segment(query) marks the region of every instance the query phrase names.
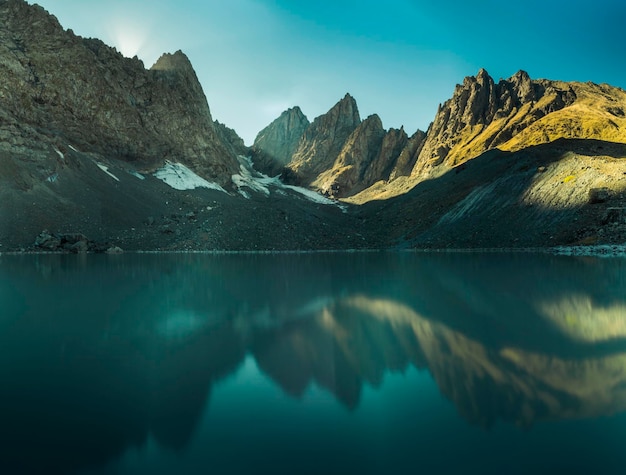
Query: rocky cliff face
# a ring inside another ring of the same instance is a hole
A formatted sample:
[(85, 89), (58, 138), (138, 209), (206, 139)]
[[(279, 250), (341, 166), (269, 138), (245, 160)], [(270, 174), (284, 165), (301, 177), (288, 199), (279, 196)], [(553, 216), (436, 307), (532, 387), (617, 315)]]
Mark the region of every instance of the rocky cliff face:
[(401, 177), (410, 175), (423, 148), (426, 140), (426, 133), (420, 130), (419, 130), (409, 138), (395, 161), (394, 166), (389, 176), (389, 180), (394, 180)]
[(303, 134), (299, 142), (298, 146), (286, 168), (283, 178), (287, 181), (305, 185), (313, 183), (319, 174), (331, 168), (337, 158), (350, 134), (358, 127), (361, 122), (357, 104), (352, 96), (347, 95), (325, 114), (316, 118)]
[(183, 162), (208, 179), (227, 185), (231, 175), (239, 168), (233, 152), (216, 131), (206, 99), (190, 62), (182, 52), (163, 55), (150, 70), (146, 70), (140, 60), (126, 58), (100, 41), (78, 37), (70, 30), (65, 31), (54, 17), (38, 6), (31, 6), (22, 0), (0, 1), (0, 115), (2, 122), (0, 129), (5, 148), (23, 148), (30, 151), (40, 150), (44, 156), (55, 156), (54, 148), (62, 152), (71, 147), (84, 151), (141, 163), (146, 167), (157, 166), (167, 160)]
[(268, 174), (273, 175), (279, 173), (291, 160), (299, 145), (302, 136), (310, 124), (310, 123), (299, 107), (296, 106), (283, 112), (282, 114), (256, 136), (252, 149), (253, 160), (256, 168)]
[(529, 147), (554, 142), (560, 139), (582, 139), (626, 143), (626, 91), (607, 85), (546, 80), (532, 80), (524, 70), (497, 82), (482, 68), (476, 76), (467, 77), (456, 88), (451, 98), (441, 106), (427, 132), (417, 131), (408, 139), (403, 129), (384, 132), (379, 117), (373, 116), (360, 123), (354, 99), (348, 95), (326, 114), (318, 118), (307, 128), (283, 173), (283, 179), (311, 187), (338, 198), (350, 198), (353, 203), (361, 203), (403, 194), (425, 179), (441, 176), (453, 168), (496, 148), (508, 152), (516, 152)]
[(222, 143), (231, 148), (233, 153), (237, 155), (247, 155), (249, 152), (249, 148), (245, 144), (243, 139), (239, 136), (235, 130), (216, 120), (213, 123), (216, 131)]
[(336, 197), (349, 196), (371, 185), (377, 181), (388, 179), (393, 170), (400, 153), (408, 143), (408, 138), (403, 129), (392, 129), (387, 132), (383, 128), (380, 118), (376, 115), (372, 115), (362, 122), (348, 138), (335, 162), (331, 168), (323, 173), (313, 182), (313, 186), (330, 195)]
[(423, 142), (423, 133), (419, 132), (410, 141), (403, 129), (384, 130), (380, 118), (375, 114), (361, 122), (356, 101), (348, 94), (327, 113), (315, 119), (313, 123), (306, 127), (306, 119), (298, 107), (286, 111), (270, 125), (260, 132), (251, 151), (255, 167), (270, 175), (282, 174), (283, 181), (305, 185), (337, 198), (350, 196), (380, 180), (387, 180), (392, 176), (402, 176), (410, 174), (417, 157), (416, 152)]
[[(457, 86), (452, 97), (440, 107), (434, 121), (428, 131), (427, 138), (412, 174), (419, 176), (426, 175), (434, 170), (441, 171), (475, 157), (488, 150), (501, 146), (522, 130), (549, 114), (563, 109), (571, 105), (576, 101), (577, 96), (570, 84), (551, 81), (532, 81), (526, 72), (520, 71), (507, 80), (502, 80), (496, 84), (485, 70), (481, 68), (476, 77), (466, 77), (463, 84)], [(440, 165), (448, 166), (439, 169)]]

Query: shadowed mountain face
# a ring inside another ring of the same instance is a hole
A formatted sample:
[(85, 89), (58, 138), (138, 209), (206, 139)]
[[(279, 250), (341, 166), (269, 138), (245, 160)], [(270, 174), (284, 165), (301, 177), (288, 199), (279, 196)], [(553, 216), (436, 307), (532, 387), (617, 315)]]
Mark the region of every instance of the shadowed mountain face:
[[(531, 247), (565, 243), (626, 242), (626, 221), (611, 218), (610, 209), (621, 210), (626, 206), (626, 145), (590, 140), (559, 139), (552, 143), (540, 145), (513, 152), (493, 150), (450, 170), (438, 177), (421, 181), (416, 185), (400, 180), (404, 194), (384, 201), (366, 203), (360, 208), (363, 218), (379, 223), (377, 233), (409, 247), (457, 248), (474, 247)], [(604, 190), (606, 197), (599, 202), (592, 200), (593, 190)], [(374, 187), (382, 194), (394, 189), (394, 183)]]
[(221, 138), (214, 126), (206, 99), (190, 62), (182, 52), (163, 55), (149, 71), (138, 58), (128, 59), (98, 40), (81, 38), (62, 28), (56, 19), (38, 6), (31, 6), (22, 0), (5, 0), (0, 3), (0, 88), (3, 100), (0, 106), (2, 150), (11, 152), (18, 160), (37, 161), (38, 171), (45, 179), (63, 166), (63, 154), (73, 148), (115, 159), (137, 162), (148, 169), (162, 165), (165, 160), (185, 163), (206, 178), (226, 185), (230, 183), (230, 176), (238, 171), (238, 164), (232, 147)]
[(251, 154), (256, 169), (270, 176), (275, 176), (281, 173), (299, 147), (300, 140), (310, 124), (307, 118), (297, 106), (286, 111), (258, 134), (251, 149)]
[[(323, 254), (292, 256), (93, 256), (85, 260), (70, 256), (4, 257), (0, 264), (1, 338), (0, 436), (3, 463), (29, 473), (66, 473), (105, 463), (131, 447), (142, 447), (150, 438), (171, 449), (183, 449), (193, 439), (201, 413), (211, 410), (211, 399), (228, 375), (237, 374), (247, 355), (254, 359), (259, 371), (294, 398), (302, 398), (311, 386), (323, 387), (350, 411), (359, 411), (364, 387), (383, 388), (386, 375), (413, 367), (429, 371), (442, 393), (470, 423), (488, 427), (499, 420), (527, 427), (539, 421), (607, 416), (626, 410), (626, 286), (623, 260), (579, 260), (528, 254), (508, 256), (502, 255)], [(421, 404), (417, 393), (413, 404)]]

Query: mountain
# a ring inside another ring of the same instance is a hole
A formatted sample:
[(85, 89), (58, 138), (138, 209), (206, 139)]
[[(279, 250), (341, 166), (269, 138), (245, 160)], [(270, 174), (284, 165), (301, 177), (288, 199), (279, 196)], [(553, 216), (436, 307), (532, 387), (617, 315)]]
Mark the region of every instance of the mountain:
[(458, 85), (452, 97), (441, 106), (428, 132), (428, 138), (413, 172), (414, 175), (429, 175), (441, 165), (447, 168), (460, 164), (488, 150), (496, 148), (509, 151), (515, 151), (529, 146), (551, 142), (560, 138), (581, 138), (623, 142), (626, 138), (624, 107), (626, 103), (626, 93), (620, 89), (605, 85), (584, 84), (545, 80), (531, 80), (526, 72), (520, 71), (510, 78), (495, 83), (485, 70), (481, 69), (476, 77), (466, 77), (462, 85)]
[(283, 177), (287, 182), (310, 186), (320, 173), (331, 167), (335, 159), (339, 154), (349, 136), (359, 125), (361, 121), (356, 101), (351, 95), (347, 94), (325, 114), (316, 118), (307, 128), (301, 138), (295, 151), (286, 167)]
[(231, 149), (231, 153), (238, 155), (246, 155), (249, 150), (246, 146), (243, 139), (239, 136), (235, 130), (216, 120), (213, 123), (221, 142)]
[(148, 70), (138, 58), (126, 58), (100, 41), (78, 37), (41, 8), (19, 0), (0, 0), (0, 251), (25, 249), (81, 252), (122, 248), (130, 250), (275, 250), (490, 247), (523, 247), (626, 242), (626, 91), (609, 85), (532, 79), (522, 71), (496, 83), (485, 70), (465, 79), (441, 107), (427, 131), (408, 135), (403, 128), (386, 130), (376, 113), (361, 121), (356, 101), (349, 93), (311, 124), (299, 108), (291, 108), (261, 132), (250, 149), (232, 129), (214, 119), (190, 61), (182, 51), (164, 55)]
[(387, 179), (392, 172), (397, 158), (408, 143), (408, 138), (404, 130), (391, 129), (387, 132), (383, 128), (380, 118), (374, 114), (362, 122), (347, 139), (331, 168), (321, 173), (312, 185), (323, 192), (332, 196), (339, 197), (348, 196), (365, 188), (382, 179)]
[(343, 237), (356, 242), (345, 247), (357, 247), (363, 238), (342, 230), (343, 222), (353, 222), (336, 203), (300, 187), (287, 187), (257, 173), (243, 156), (249, 151), (235, 131), (214, 120), (196, 75), (185, 53), (163, 54), (149, 70), (136, 58), (126, 58), (97, 39), (84, 39), (61, 27), (57, 19), (38, 6), (31, 6), (23, 0), (2, 0), (0, 10), (0, 252), (25, 249), (79, 252), (124, 249), (299, 249), (343, 247)]
[(202, 176), (226, 186), (230, 184), (230, 176), (238, 170), (238, 163), (232, 149), (223, 142), (215, 128), (206, 99), (189, 60), (181, 51), (164, 55), (148, 70), (138, 58), (128, 59), (98, 40), (78, 37), (70, 30), (65, 31), (54, 17), (38, 6), (31, 6), (22, 0), (7, 0), (0, 3), (0, 67), (2, 134), (3, 150), (27, 150), (27, 155), (36, 156), (48, 177), (58, 165), (55, 150), (64, 153), (72, 147), (78, 150), (139, 163), (148, 168), (160, 166), (166, 160), (185, 163)]
[(417, 150), (421, 150), (424, 134), (419, 130), (410, 141), (403, 128), (384, 130), (380, 116), (374, 114), (361, 121), (355, 99), (348, 94), (325, 114), (316, 118), (310, 126), (298, 106), (286, 111), (258, 134), (251, 151), (255, 165), (260, 170), (272, 175), (282, 173), (283, 180), (289, 183), (303, 184), (334, 198), (347, 197), (359, 192), (380, 180), (387, 180), (392, 177), (409, 175), (417, 158)]
[[(562, 139), (585, 139), (626, 143), (626, 91), (604, 84), (568, 82), (541, 79), (533, 81), (525, 71), (519, 71), (511, 77), (497, 82), (482, 68), (476, 76), (468, 76), (455, 89), (451, 98), (441, 105), (427, 132), (417, 131), (409, 140), (403, 129), (384, 131), (380, 119), (375, 115), (361, 122), (357, 120), (349, 121), (347, 113), (342, 123), (351, 124), (349, 135), (333, 134), (332, 120), (338, 118), (339, 104), (345, 103), (348, 96), (326, 114), (317, 119), (317, 126), (308, 128), (299, 148), (287, 166), (286, 179), (298, 181), (332, 196), (344, 198), (359, 204), (375, 199), (388, 198), (405, 193), (423, 180), (436, 177), (488, 151), (496, 149), (512, 152)], [(356, 109), (356, 102), (352, 99), (348, 112)], [(329, 143), (329, 137), (333, 138), (333, 147)], [(287, 160), (283, 155), (281, 164)]]
[(271, 176), (281, 173), (283, 169), (290, 161), (298, 147), (302, 136), (310, 124), (308, 119), (297, 106), (285, 111), (269, 125), (257, 134), (253, 145), (250, 151), (254, 162), (255, 168)]

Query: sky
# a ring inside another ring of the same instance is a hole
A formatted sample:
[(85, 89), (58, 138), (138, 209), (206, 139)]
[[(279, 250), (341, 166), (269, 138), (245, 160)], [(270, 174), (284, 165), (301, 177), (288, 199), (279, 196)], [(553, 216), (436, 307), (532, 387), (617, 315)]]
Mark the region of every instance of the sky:
[(67, 27), (83, 37), (98, 37), (127, 56), (138, 55), (148, 69), (162, 53), (182, 50), (190, 58), (206, 95), (213, 118), (236, 130), (249, 146), (258, 132), (287, 109), (298, 105), (310, 120), (326, 112), (348, 92), (356, 98), (362, 119), (377, 112), (386, 128), (404, 126), (409, 136), (418, 129), (425, 130), (436, 114), (438, 105), (452, 96), (455, 85), (484, 67), (496, 81), (523, 69), (533, 78), (602, 82), (626, 88), (626, 5), (623, 0), (526, 0), (522, 2), (495, 0), (437, 0), (165, 0), (35, 0)]

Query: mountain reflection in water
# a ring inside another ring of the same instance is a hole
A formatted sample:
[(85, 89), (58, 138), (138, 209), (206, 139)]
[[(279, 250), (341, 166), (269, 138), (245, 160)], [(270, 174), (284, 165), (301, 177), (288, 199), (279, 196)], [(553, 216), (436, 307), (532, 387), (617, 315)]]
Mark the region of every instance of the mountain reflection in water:
[(358, 411), (364, 387), (383, 387), (386, 373), (426, 368), (443, 394), (470, 424), (489, 428), (499, 420), (528, 428), (538, 421), (589, 418), (620, 413), (626, 409), (626, 260), (574, 259), (530, 254), (508, 255), (367, 253), (361, 254), (249, 255), (0, 256), (0, 446), (1, 463), (25, 473), (76, 472), (106, 464), (130, 447), (143, 447), (150, 437), (163, 447), (179, 450), (190, 444), (204, 411), (211, 411), (211, 395), (226, 377), (237, 374), (248, 357), (253, 359), (261, 372), (291, 397), (301, 398), (313, 384), (332, 394), (349, 411)]

